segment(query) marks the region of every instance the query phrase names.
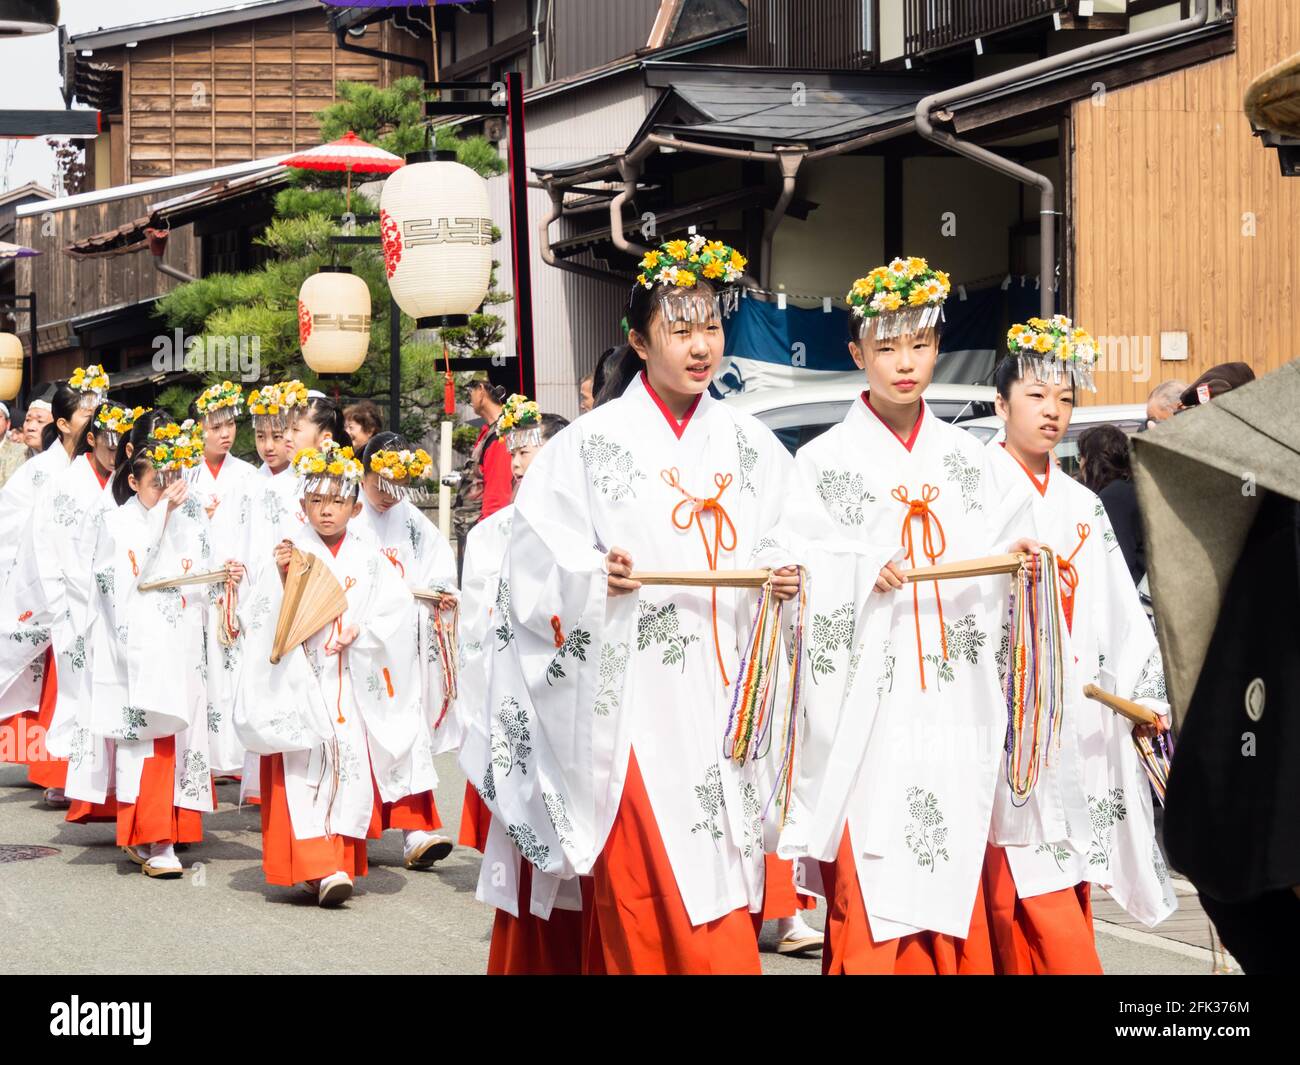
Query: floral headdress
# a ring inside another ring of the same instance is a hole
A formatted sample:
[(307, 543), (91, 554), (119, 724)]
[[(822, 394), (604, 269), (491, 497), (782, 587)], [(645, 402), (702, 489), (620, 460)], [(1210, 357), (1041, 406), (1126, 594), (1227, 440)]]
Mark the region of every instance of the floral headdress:
[(145, 447), (145, 453), (157, 473), (163, 487), (181, 478), (201, 461), (204, 449), (202, 427), (190, 418), (182, 423), (169, 423), (158, 426), (150, 432)]
[(1008, 348), (1011, 355), (1019, 358), (1019, 371), (1022, 377), (1030, 369), (1040, 381), (1060, 382), (1068, 373), (1076, 387), (1095, 391), (1094, 374), (1098, 355), (1096, 341), (1087, 331), (1075, 328), (1070, 318), (1057, 314), (1052, 319), (1030, 318), (1027, 324), (1014, 324), (1008, 335)]
[[(672, 240), (647, 253), (641, 261), (638, 283), (647, 289), (662, 288), (661, 303), (667, 321), (709, 321), (721, 312), (729, 314), (738, 306), (739, 293), (734, 286), (743, 278), (747, 259), (733, 248), (720, 241), (706, 239), (691, 228), (689, 238)], [(714, 292), (708, 294), (698, 288), (701, 282), (712, 284)]]
[(244, 402), (241, 385), (231, 381), (223, 381), (204, 390), (196, 399), (195, 405), (205, 425), (214, 425), (238, 418)]
[(867, 321), (868, 334), (878, 341), (916, 333), (935, 326), (944, 319), (943, 306), (951, 290), (951, 281), (946, 273), (932, 269), (924, 257), (895, 258), (890, 264), (873, 269), (868, 275), (855, 281), (846, 298), (855, 317)]
[(331, 439), (325, 439), (319, 448), (303, 448), (293, 456), (292, 465), (300, 479), (303, 492), (327, 494), (339, 492), (355, 495), (359, 488), (364, 472), (361, 462), (357, 460), (351, 447), (343, 447)]
[(101, 404), (94, 417), (94, 429), (106, 436), (109, 447), (115, 449), (118, 445), (121, 436), (129, 432), (139, 418), (153, 409), (140, 406), (130, 409), (114, 406), (108, 406)]
[(309, 397), (306, 387), (301, 381), (294, 380), (277, 384), (268, 385), (250, 392), (248, 396), (248, 409), (254, 420), (255, 427), (283, 430), (288, 427), (293, 416), (306, 406)]
[(508, 450), (512, 451), (529, 446), (538, 446), (542, 443), (541, 436), (541, 411), (536, 402), (521, 394), (513, 394), (506, 400), (502, 414), (497, 423), (497, 436), (504, 440)]
[(381, 489), (400, 500), (414, 494), (417, 498), (424, 496), (424, 486), (417, 482), (428, 481), (428, 473), (432, 467), (432, 459), (424, 449), (410, 449), (395, 450), (385, 449), (374, 452), (369, 459), (369, 469), (378, 475)]
[(92, 365), (84, 368), (78, 367), (71, 376), (68, 383), (70, 388), (81, 393), (80, 407), (97, 406), (109, 389), (109, 378), (101, 365)]

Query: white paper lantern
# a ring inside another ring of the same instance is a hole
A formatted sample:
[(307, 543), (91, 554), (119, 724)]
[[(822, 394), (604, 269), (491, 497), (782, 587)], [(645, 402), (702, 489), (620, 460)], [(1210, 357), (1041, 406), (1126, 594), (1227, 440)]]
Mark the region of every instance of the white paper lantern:
[(57, 26), (60, 16), (58, 0), (0, 0), (0, 37), (11, 37), (37, 35), (52, 32)]
[(301, 347), (306, 364), (319, 374), (351, 374), (363, 364), (369, 348), (371, 321), (371, 298), (367, 283), (346, 267), (326, 267), (304, 281), (299, 294), (299, 323)]
[(13, 334), (3, 333), (0, 337), (0, 400), (9, 401), (16, 398), (21, 387), (24, 356), (24, 346), (20, 339)]
[(386, 270), (392, 296), (405, 313), (416, 319), (417, 328), (441, 328), (464, 325), (483, 303), (490, 284), (492, 227), (486, 181), (471, 169), (455, 161), (455, 152), (417, 152), (407, 156), (407, 165), (387, 178), (381, 198), (380, 219)]

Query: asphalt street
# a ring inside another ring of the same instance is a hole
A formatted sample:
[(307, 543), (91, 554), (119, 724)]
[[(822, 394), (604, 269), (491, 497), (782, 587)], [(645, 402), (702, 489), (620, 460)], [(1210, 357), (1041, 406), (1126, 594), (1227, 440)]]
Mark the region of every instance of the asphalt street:
[[(5, 930), (0, 973), (169, 974), (381, 973), (481, 974), (486, 966), (493, 912), (473, 898), (479, 863), (478, 852), (460, 847), (430, 872), (406, 872), (401, 862), (401, 834), (395, 831), (370, 844), (370, 872), (341, 910), (322, 910), (301, 890), (267, 886), (260, 869), (259, 813), (256, 807), (238, 808), (236, 785), (219, 786), (220, 809), (205, 820), (206, 841), (179, 853), (188, 870), (181, 881), (150, 881), (115, 847), (113, 825), (68, 826), (61, 812), (44, 807), (41, 790), (26, 786), (22, 767), (0, 766), (0, 926)], [(1107, 974), (1203, 974), (1212, 971), (1209, 950), (1119, 925), (1098, 922), (1097, 945)], [(439, 759), (439, 807), (446, 835), (456, 837), (464, 785), (453, 755)], [(787, 958), (771, 952), (776, 926), (768, 925), (763, 936), (765, 972), (815, 975), (821, 970), (817, 958)], [(25, 860), (3, 860), (6, 845), (52, 848), (56, 853)], [(809, 923), (820, 928), (823, 908), (809, 915)]]

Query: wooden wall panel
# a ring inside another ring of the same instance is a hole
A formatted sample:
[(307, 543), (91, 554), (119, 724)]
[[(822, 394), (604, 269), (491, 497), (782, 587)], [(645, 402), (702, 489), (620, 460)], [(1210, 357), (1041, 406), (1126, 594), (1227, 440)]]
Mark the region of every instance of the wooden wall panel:
[[(137, 49), (119, 50), (116, 58), (124, 65), (127, 97), (125, 170), (129, 181), (148, 180), (244, 160), (286, 153), (320, 143), (314, 113), (334, 102), (337, 82), (344, 80), (380, 85), (412, 72), (413, 68), (340, 51), (318, 12), (305, 12), (143, 43)], [(421, 42), (383, 27), (362, 41), (369, 46), (390, 47), (405, 54), (419, 54)]]
[[(1262, 375), (1300, 356), (1300, 179), (1281, 177), (1277, 155), (1254, 138), (1241, 108), (1247, 86), (1260, 72), (1300, 50), (1300, 5), (1290, 0), (1252, 0), (1238, 6), (1236, 53), (1193, 68), (1107, 93), (1103, 107), (1089, 98), (1073, 105), (1073, 202), (1075, 242), (1075, 318), (1101, 339), (1122, 337), (1151, 348), (1150, 379), (1141, 380), (1131, 355), (1128, 367), (1110, 365), (1099, 376), (1096, 403), (1143, 403), (1156, 383), (1171, 379), (1192, 380), (1215, 363), (1244, 360)], [(1159, 361), (1161, 332), (1189, 333), (1189, 362)]]

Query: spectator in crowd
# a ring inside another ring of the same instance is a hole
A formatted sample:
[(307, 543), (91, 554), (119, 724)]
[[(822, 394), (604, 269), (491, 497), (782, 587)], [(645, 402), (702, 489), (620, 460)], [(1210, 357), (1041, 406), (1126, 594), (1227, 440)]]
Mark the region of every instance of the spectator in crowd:
[(1174, 380), (1161, 383), (1150, 393), (1147, 402), (1147, 428), (1152, 428), (1158, 423), (1165, 420), (1182, 409), (1181, 396), (1187, 387), (1186, 382)]
[(1189, 409), (1209, 402), (1214, 398), (1256, 380), (1256, 375), (1249, 365), (1243, 362), (1231, 362), (1217, 365), (1206, 371), (1191, 385), (1187, 387), (1180, 397), (1180, 401), (1182, 409)]
[(380, 410), (372, 401), (363, 400), (346, 407), (343, 412), (345, 428), (352, 442), (355, 453), (359, 455), (369, 439), (383, 430), (383, 423)]
[(46, 400), (35, 400), (30, 404), (25, 418), (23, 427), (25, 442), (31, 453), (39, 453), (44, 449), (42, 437), (45, 427), (53, 421), (53, 416), (50, 402)]
[(16, 442), (10, 438), (11, 420), (9, 411), (5, 403), (0, 403), (0, 488), (4, 485), (12, 474), (29, 456), (24, 444)]
[(1104, 506), (1134, 584), (1140, 584), (1146, 569), (1144, 536), (1135, 488), (1132, 478), (1130, 446), (1127, 436), (1118, 426), (1103, 424), (1088, 428), (1079, 436), (1080, 481), (1099, 496)]
[(613, 395), (607, 396), (602, 395), (605, 389), (611, 357), (621, 350), (621, 348), (608, 348), (598, 358), (592, 377), (592, 390), (594, 399), (593, 406), (612, 398), (618, 398)]
[(26, 447), (26, 440), (23, 425), (25, 417), (25, 412), (18, 410), (12, 410), (9, 415), (9, 427), (4, 437)]
[(594, 375), (586, 375), (579, 384), (579, 413), (584, 414), (593, 409), (595, 401), (593, 388), (594, 382)]
[(456, 539), (463, 543), (473, 525), (513, 502), (513, 477), (508, 449), (498, 437), (496, 426), (503, 412), (506, 390), (485, 380), (475, 380), (469, 384), (469, 401), (475, 413), (484, 423), (472, 449), (470, 459), (462, 469), (456, 498), (453, 504), (453, 522)]

